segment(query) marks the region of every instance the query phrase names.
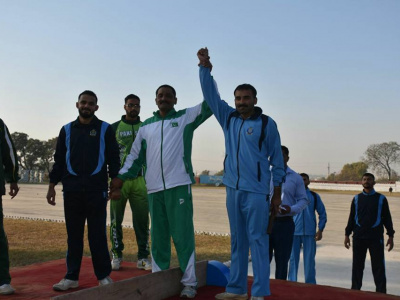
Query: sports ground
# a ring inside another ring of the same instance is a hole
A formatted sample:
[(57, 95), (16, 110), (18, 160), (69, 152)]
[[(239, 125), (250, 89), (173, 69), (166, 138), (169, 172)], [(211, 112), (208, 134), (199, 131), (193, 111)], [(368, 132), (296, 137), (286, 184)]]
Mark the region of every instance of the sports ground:
[[(344, 232), (349, 212), (352, 195), (330, 193), (321, 191), (319, 193), (327, 209), (328, 221), (322, 240), (318, 243), (316, 263), (317, 271), (317, 283), (330, 286), (349, 288), (351, 279), (351, 251), (343, 247)], [(5, 217), (37, 219), (48, 219), (61, 221), (64, 219), (63, 212), (62, 193), (61, 188), (57, 186), (57, 205), (53, 207), (47, 204), (45, 197), (47, 192), (47, 185), (37, 185), (21, 184), (18, 196), (11, 201), (7, 195), (2, 199)], [(229, 234), (229, 227), (225, 204), (225, 189), (221, 187), (193, 187), (194, 203), (194, 218), (195, 230), (200, 233), (215, 234)], [(387, 275), (387, 290), (389, 294), (400, 295), (400, 281), (398, 275), (400, 271), (400, 244), (395, 233), (394, 248), (391, 252), (385, 252)], [(395, 230), (400, 230), (400, 197), (394, 196), (387, 196), (391, 212)], [(368, 257), (366, 264), (362, 291), (375, 291), (370, 265)], [(131, 215), (127, 212), (124, 222), (125, 226), (131, 226)], [(302, 268), (299, 272), (299, 281), (303, 281)], [(271, 264), (271, 279), (274, 275), (274, 264)]]

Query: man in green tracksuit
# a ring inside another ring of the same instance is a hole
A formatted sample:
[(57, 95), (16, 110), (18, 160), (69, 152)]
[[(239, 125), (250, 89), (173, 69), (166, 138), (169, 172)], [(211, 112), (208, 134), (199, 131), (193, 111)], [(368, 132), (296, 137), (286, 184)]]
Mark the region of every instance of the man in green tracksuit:
[[(140, 170), (138, 176), (133, 179), (126, 180), (121, 191), (121, 197), (117, 200), (110, 201), (110, 214), (111, 220), (110, 235), (112, 247), (111, 249), (112, 255), (112, 270), (119, 270), (122, 260), (122, 251), (124, 250), (122, 224), (127, 201), (129, 201), (132, 212), (133, 227), (135, 231), (138, 248), (138, 258), (137, 267), (141, 269), (151, 270), (151, 263), (148, 259), (149, 253), (148, 243), (149, 229), (149, 212), (147, 196), (147, 192), (142, 170)], [(124, 107), (126, 114), (122, 116), (120, 121), (115, 122), (112, 126), (116, 134), (116, 138), (120, 148), (120, 152), (121, 168), (123, 165), (127, 156), (130, 152), (132, 144), (138, 132), (141, 123), (139, 115), (140, 111), (140, 98), (134, 94), (130, 94), (125, 99), (125, 103)]]
[(196, 294), (197, 279), (195, 273), (195, 249), (191, 184), (195, 183), (191, 159), (192, 141), (194, 130), (213, 114), (205, 101), (193, 107), (177, 111), (173, 108), (177, 101), (175, 89), (168, 85), (161, 85), (156, 92), (156, 103), (159, 109), (153, 116), (143, 122), (123, 166), (120, 171), (118, 177), (113, 179), (111, 185), (111, 199), (118, 198), (119, 189), (129, 178), (135, 178), (142, 165), (146, 162), (146, 172), (145, 176), (148, 193), (151, 222), (151, 235), (152, 271), (155, 272), (168, 269), (170, 264), (171, 248), (170, 240), (172, 235), (183, 275), (181, 282), (184, 286), (180, 296), (186, 298), (194, 298)]
[(17, 182), (19, 180), (18, 173), (18, 162), (15, 148), (7, 127), (0, 118), (0, 295), (6, 295), (14, 293), (14, 288), (10, 285), (11, 279), (9, 271), (9, 264), (8, 243), (3, 224), (3, 219), (2, 196), (5, 195), (5, 183), (6, 181), (10, 183), (9, 195), (13, 198), (16, 196), (19, 190)]

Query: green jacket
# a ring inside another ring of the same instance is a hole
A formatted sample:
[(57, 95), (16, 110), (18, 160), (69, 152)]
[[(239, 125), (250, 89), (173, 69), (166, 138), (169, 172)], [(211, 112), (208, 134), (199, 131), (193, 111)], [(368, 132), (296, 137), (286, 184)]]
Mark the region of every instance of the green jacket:
[(7, 127), (1, 118), (0, 121), (0, 195), (5, 195), (5, 185), (6, 181), (9, 183), (17, 182), (19, 180), (18, 171), (18, 161), (15, 147), (11, 139), (11, 137)]
[(121, 167), (122, 167), (125, 161), (131, 150), (132, 145), (137, 135), (139, 129), (142, 123), (139, 116), (136, 121), (130, 121), (126, 120), (126, 116), (124, 114), (121, 118), (121, 120), (116, 122), (111, 125), (115, 132), (120, 151), (120, 155)]

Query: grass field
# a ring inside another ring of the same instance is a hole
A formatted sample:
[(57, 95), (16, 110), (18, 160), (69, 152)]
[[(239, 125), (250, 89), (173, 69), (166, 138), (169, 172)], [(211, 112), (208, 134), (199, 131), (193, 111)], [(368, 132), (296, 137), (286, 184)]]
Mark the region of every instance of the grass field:
[[(5, 230), (8, 236), (10, 255), (10, 261), (11, 267), (23, 266), (36, 263), (65, 258), (67, 247), (67, 238), (66, 234), (65, 223), (54, 222), (11, 219), (6, 218), (4, 221)], [(206, 260), (213, 260), (226, 261), (230, 259), (230, 238), (225, 236), (196, 235), (196, 257), (197, 261)], [(124, 228), (124, 245), (125, 243), (124, 258), (125, 261), (136, 262), (137, 246), (133, 229)], [(171, 267), (178, 266), (177, 256), (174, 248), (172, 245), (172, 252)], [(85, 239), (84, 256), (90, 256), (89, 248), (87, 238), (87, 234), (85, 234)]]

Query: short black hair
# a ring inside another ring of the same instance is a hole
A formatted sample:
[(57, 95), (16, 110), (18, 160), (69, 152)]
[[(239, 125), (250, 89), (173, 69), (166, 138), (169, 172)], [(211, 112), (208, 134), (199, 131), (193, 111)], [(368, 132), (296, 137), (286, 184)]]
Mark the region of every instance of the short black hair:
[(84, 95), (88, 95), (94, 97), (96, 100), (96, 105), (98, 100), (96, 95), (93, 91), (87, 90), (86, 90), (84, 91), (83, 92), (79, 94), (78, 99), (79, 102), (81, 96)]
[(365, 173), (364, 173), (362, 177), (362, 178), (365, 177), (371, 177), (375, 182), (375, 176), (371, 173), (367, 173), (369, 172)]
[(175, 89), (171, 86), (166, 84), (159, 86), (156, 91), (156, 96), (157, 96), (159, 89), (163, 88), (164, 87), (170, 88), (172, 90), (174, 97), (176, 97), (176, 93)]
[(309, 175), (305, 173), (300, 173), (300, 176), (305, 177), (309, 180)]
[(288, 157), (289, 155), (289, 149), (285, 146), (281, 145), (281, 149)]
[(234, 96), (237, 90), (251, 90), (254, 97), (258, 96), (257, 95), (257, 91), (252, 85), (248, 84), (241, 84), (236, 87), (234, 91)]
[(130, 94), (126, 96), (125, 99), (125, 104), (126, 104), (128, 100), (138, 100), (140, 103), (140, 99), (137, 95), (133, 94)]

